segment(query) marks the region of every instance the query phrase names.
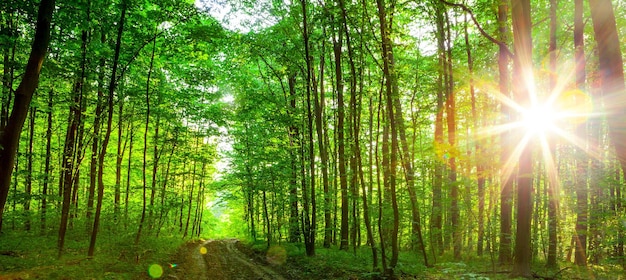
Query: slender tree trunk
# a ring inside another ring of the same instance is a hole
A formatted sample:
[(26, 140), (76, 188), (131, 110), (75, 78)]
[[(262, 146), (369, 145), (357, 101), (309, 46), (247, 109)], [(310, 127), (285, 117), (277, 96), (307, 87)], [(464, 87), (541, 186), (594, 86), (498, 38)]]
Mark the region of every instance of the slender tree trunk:
[(93, 226), (91, 234), (90, 243), (88, 251), (88, 256), (93, 256), (95, 251), (95, 247), (100, 220), (104, 190), (104, 183), (103, 179), (104, 167), (104, 161), (112, 129), (114, 97), (115, 87), (116, 89), (117, 71), (121, 47), (121, 43), (127, 9), (128, 6), (126, 0), (122, 0), (122, 8), (117, 34), (111, 77), (109, 85), (107, 105), (107, 126), (102, 144), (102, 149), (98, 158), (98, 193), (96, 209)]
[(319, 68), (320, 74), (319, 99), (318, 94), (314, 94), (315, 112), (315, 123), (318, 141), (318, 146), (320, 155), (321, 163), (322, 182), (324, 195), (324, 220), (325, 224), (324, 231), (324, 241), (323, 245), (325, 248), (329, 248), (332, 241), (332, 222), (330, 209), (331, 203), (329, 189), (328, 166), (328, 152), (325, 143), (324, 131), (327, 129), (323, 120), (325, 115), (324, 113), (325, 107), (324, 74), (324, 61), (325, 43), (322, 41), (322, 50), (320, 56), (320, 64)]
[[(63, 246), (67, 225), (70, 218), (73, 218), (75, 213), (70, 217), (70, 212), (73, 203), (75, 205), (74, 209), (77, 210), (77, 196), (79, 164), (77, 155), (82, 148), (77, 143), (81, 137), (79, 130), (82, 121), (83, 85), (85, 76), (86, 60), (86, 53), (88, 30), (82, 31), (82, 41), (81, 48), (82, 52), (81, 71), (72, 91), (73, 100), (70, 105), (70, 109), (63, 153), (60, 187), (63, 199), (61, 221), (59, 233), (59, 259), (63, 252)], [(89, 8), (87, 11), (87, 17), (89, 20)]]
[[(511, 245), (512, 235), (511, 228), (512, 222), (513, 178), (514, 171), (507, 170), (501, 167), (501, 182), (502, 186), (500, 194), (500, 233), (499, 254), (498, 259), (500, 264), (509, 264), (512, 260)], [(498, 69), (499, 67), (499, 84), (500, 94), (505, 97), (510, 97), (510, 85), (509, 57), (506, 51), (509, 38), (508, 13), (509, 8), (507, 0), (500, 0), (498, 8), (498, 12), (499, 38), (501, 42), (499, 46)], [(506, 130), (501, 136), (501, 142), (502, 150), (500, 156), (501, 163), (507, 162), (511, 155), (513, 138), (510, 131)], [(513, 116), (510, 108), (502, 102), (500, 105), (505, 124), (511, 120)]]
[(27, 169), (25, 191), (26, 196), (24, 202), (24, 207), (25, 217), (24, 226), (26, 231), (31, 231), (31, 217), (30, 210), (32, 190), (33, 156), (33, 148), (34, 136), (35, 130), (34, 130), (36, 114), (36, 110), (35, 106), (30, 108), (29, 135), (29, 139), (27, 159)]
[[(151, 77), (153, 69), (156, 46), (156, 37), (153, 41), (153, 45), (150, 63), (146, 85), (146, 91), (145, 95), (146, 99), (146, 114), (145, 127), (144, 138), (143, 161), (143, 166), (142, 171), (143, 176), (142, 209), (140, 221), (137, 233), (135, 239), (135, 246), (139, 243), (145, 221), (146, 215), (146, 208), (147, 176), (146, 178), (147, 170), (147, 159), (148, 139), (148, 135), (151, 109), (150, 104), (150, 85)], [(153, 188), (152, 187), (154, 194), (154, 181), (152, 182)], [(157, 162), (157, 159), (153, 157), (153, 161)], [(154, 196), (151, 196), (151, 204)]]
[[(432, 190), (433, 195), (432, 200), (432, 212), (430, 221), (431, 227), (431, 240), (434, 256), (444, 254), (443, 227), (443, 194), (442, 190), (443, 186), (444, 164), (444, 159), (440, 152), (436, 150), (437, 159), (435, 160), (434, 175)], [(440, 147), (444, 145), (443, 130), (444, 92), (446, 86), (444, 82), (445, 56), (444, 33), (445, 35), (443, 11), (444, 7), (441, 2), (437, 2), (436, 7), (436, 24), (437, 32), (438, 64), (440, 68), (438, 72), (437, 85), (437, 111), (435, 119), (434, 140), (436, 147)]]
[[(298, 127), (293, 123), (289, 128), (290, 150), (290, 156), (291, 172), (289, 196), (290, 205), (289, 232), (289, 242), (300, 242), (300, 233), (298, 224), (299, 210), (298, 212), (297, 178), (297, 155), (295, 151), (299, 145), (299, 134)], [(288, 79), (289, 91), (290, 114), (294, 114), (297, 110), (296, 103), (296, 94), (295, 90), (296, 76), (291, 74)]]
[[(452, 41), (450, 27), (451, 24), (447, 10), (444, 10), (446, 26), (446, 55), (444, 71), (446, 86), (446, 100), (445, 104), (446, 108), (446, 113), (448, 141), (449, 147), (453, 152), (456, 148), (456, 121), (455, 119), (456, 109), (454, 89), (454, 79), (452, 67)], [(458, 261), (461, 257), (462, 237), (460, 222), (460, 209), (458, 204), (459, 198), (459, 185), (457, 181), (457, 171), (456, 156), (452, 153), (448, 153), (448, 160), (449, 168), (448, 179), (450, 186), (450, 216), (454, 259)]]
[(333, 44), (335, 63), (335, 73), (337, 96), (337, 127), (336, 131), (337, 139), (339, 179), (341, 194), (341, 207), (340, 246), (341, 250), (348, 250), (349, 228), (349, 214), (347, 173), (346, 169), (345, 150), (344, 125), (345, 115), (343, 86), (342, 69), (342, 56), (343, 27), (339, 27), (340, 30), (333, 37)]
[[(103, 112), (103, 107), (105, 76), (105, 59), (101, 58), (99, 63), (98, 84), (96, 106), (93, 124), (93, 138), (91, 151), (90, 168), (90, 182), (88, 191), (87, 208), (86, 216), (87, 220), (87, 227), (91, 229), (91, 224), (97, 179), (97, 172), (99, 148), (101, 128), (100, 129)], [(100, 42), (105, 45), (106, 42), (106, 36), (104, 30), (101, 30), (101, 35)]]
[(54, 92), (51, 88), (48, 95), (47, 112), (46, 148), (46, 153), (44, 169), (44, 179), (42, 189), (41, 214), (41, 223), (40, 225), (42, 234), (46, 234), (47, 228), (46, 224), (47, 220), (47, 210), (48, 187), (51, 180), (51, 170), (50, 166), (51, 156), (52, 125), (53, 117), (53, 100)]
[(117, 143), (116, 166), (115, 179), (114, 202), (114, 220), (116, 224), (118, 220), (120, 212), (121, 187), (122, 164), (123, 160), (124, 148), (122, 147), (123, 119), (123, 107), (124, 103), (123, 98), (119, 98), (118, 115), (118, 124), (117, 137), (118, 135)]
[(477, 187), (478, 203), (478, 210), (477, 251), (477, 255), (482, 257), (484, 246), (484, 219), (485, 197), (485, 180), (482, 145), (483, 140), (480, 137), (476, 132), (479, 128), (479, 118), (476, 107), (476, 95), (474, 79), (474, 63), (469, 40), (468, 25), (467, 14), (465, 14), (464, 29), (464, 35), (467, 57), (470, 93), (472, 122), (473, 128), (473, 137), (475, 142), (474, 149), (476, 164)]
[[(587, 245), (587, 227), (588, 209), (587, 168), (588, 159), (583, 149), (577, 147), (576, 154), (576, 172), (575, 187), (577, 199), (576, 241), (575, 264), (582, 266), (586, 266), (587, 261), (586, 243)], [(576, 86), (580, 91), (585, 91), (585, 85), (586, 75), (584, 51), (584, 34), (583, 11), (582, 0), (575, 0), (574, 27), (574, 41), (575, 53), (576, 75)], [(576, 135), (581, 139), (587, 140), (586, 121), (576, 125)], [(551, 48), (554, 43), (554, 48), (553, 52), (556, 52), (556, 38), (553, 38), (554, 42), (551, 42)], [(553, 3), (554, 7), (553, 17), (556, 17), (556, 3)], [(554, 80), (553, 85), (557, 84)], [(554, 65), (554, 72), (556, 67)]]
[(398, 238), (399, 228), (399, 213), (396, 189), (396, 176), (398, 145), (398, 134), (397, 130), (399, 120), (395, 120), (394, 109), (394, 101), (398, 92), (394, 92), (394, 87), (397, 87), (397, 73), (395, 73), (393, 51), (390, 36), (393, 17), (389, 17), (389, 23), (387, 20), (387, 12), (384, 0), (377, 0), (378, 16), (380, 23), (380, 29), (384, 67), (383, 71), (385, 79), (386, 106), (391, 133), (391, 144), (389, 166), (389, 185), (393, 215), (393, 225), (391, 233), (391, 242), (392, 254), (387, 272), (385, 273), (392, 278), (398, 262), (399, 250)]
[[(315, 83), (313, 73), (312, 57), (309, 49), (310, 47), (307, 14), (307, 0), (301, 0), (301, 4), (303, 19), (303, 36), (305, 51), (305, 59), (307, 67), (306, 72), (306, 92), (307, 104), (308, 136), (309, 140), (308, 145), (309, 154), (310, 182), (310, 208), (306, 200), (304, 203), (304, 231), (303, 231), (307, 256), (315, 256), (315, 239), (316, 223), (315, 182), (315, 157), (313, 131), (313, 120), (311, 98), (311, 94), (317, 94), (315, 91), (311, 93)], [(305, 199), (308, 194), (303, 188), (303, 194)]]
[(124, 207), (124, 216), (125, 222), (124, 224), (126, 229), (129, 218), (128, 214), (129, 202), (130, 189), (131, 181), (131, 172), (133, 153), (133, 146), (134, 140), (133, 142), (134, 134), (133, 125), (133, 121), (131, 118), (127, 135), (129, 143), (128, 159), (127, 163), (126, 186), (125, 190)]

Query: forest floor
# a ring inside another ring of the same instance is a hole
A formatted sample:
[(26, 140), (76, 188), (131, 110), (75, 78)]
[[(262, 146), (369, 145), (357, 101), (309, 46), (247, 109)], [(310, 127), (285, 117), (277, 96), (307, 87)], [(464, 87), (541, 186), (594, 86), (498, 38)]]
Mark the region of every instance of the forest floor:
[(162, 278), (173, 279), (203, 279), (226, 280), (235, 279), (250, 280), (271, 279), (282, 280), (286, 279), (277, 271), (281, 268), (270, 263), (254, 253), (249, 248), (244, 246), (236, 239), (224, 239), (220, 240), (197, 241), (185, 243), (173, 257), (172, 262), (163, 274)]
[[(307, 257), (301, 243), (283, 243), (270, 246), (263, 242), (246, 243), (237, 239), (185, 240), (178, 238), (144, 239), (140, 245), (131, 246), (134, 235), (118, 235), (103, 239), (95, 258), (84, 257), (84, 241), (81, 235), (70, 236), (65, 256), (60, 259), (56, 258), (56, 248), (53, 236), (23, 235), (4, 235), (0, 240), (0, 280), (22, 280), (39, 279), (74, 280), (117, 279), (121, 280), (184, 279), (285, 280), (309, 280), (334, 279), (338, 280), (369, 279), (379, 279), (379, 273), (371, 271), (370, 250), (364, 246), (354, 251), (343, 251), (336, 248), (316, 248), (316, 257)], [(450, 279), (509, 279), (509, 266), (495, 266), (487, 259), (468, 259), (463, 262), (446, 262), (446, 258), (440, 258), (438, 263), (432, 267), (423, 266), (418, 254), (401, 251), (397, 279), (445, 280)], [(626, 280), (625, 270), (614, 264), (594, 265), (584, 268), (575, 267), (570, 263), (562, 263), (561, 269), (546, 269), (544, 264), (536, 263), (533, 271), (543, 279), (607, 279)]]

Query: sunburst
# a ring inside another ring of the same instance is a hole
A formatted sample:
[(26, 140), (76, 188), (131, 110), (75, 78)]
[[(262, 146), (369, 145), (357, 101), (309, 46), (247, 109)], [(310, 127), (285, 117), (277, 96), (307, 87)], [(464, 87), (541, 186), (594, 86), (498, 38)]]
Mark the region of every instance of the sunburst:
[(539, 153), (545, 165), (550, 180), (557, 180), (558, 176), (555, 161), (553, 147), (554, 143), (559, 143), (572, 145), (598, 159), (601, 155), (596, 148), (591, 146), (577, 134), (576, 127), (583, 125), (591, 117), (599, 117), (602, 113), (594, 112), (593, 101), (589, 95), (578, 89), (571, 89), (571, 79), (573, 72), (568, 71), (559, 80), (553, 91), (549, 93), (541, 93), (536, 89), (534, 80), (530, 79), (528, 86), (529, 91), (528, 102), (523, 104), (507, 96), (498, 93), (494, 95), (500, 102), (502, 106), (507, 106), (511, 116), (507, 116), (501, 124), (484, 128), (478, 133), (486, 137), (508, 133), (513, 137), (509, 143), (511, 151), (508, 158), (502, 163), (501, 168), (503, 179), (510, 178), (523, 152), (527, 152), (530, 144), (530, 150), (539, 149)]

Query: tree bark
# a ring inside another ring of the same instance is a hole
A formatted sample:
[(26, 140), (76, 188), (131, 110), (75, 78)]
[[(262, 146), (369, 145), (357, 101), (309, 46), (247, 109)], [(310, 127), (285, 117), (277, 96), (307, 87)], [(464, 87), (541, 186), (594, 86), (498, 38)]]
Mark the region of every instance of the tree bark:
[(393, 51), (390, 35), (393, 17), (390, 17), (388, 22), (386, 7), (384, 0), (377, 0), (378, 18), (379, 18), (382, 50), (383, 58), (383, 72), (385, 79), (386, 106), (387, 114), (390, 131), (391, 144), (389, 158), (389, 192), (393, 214), (393, 224), (390, 235), (391, 241), (391, 258), (385, 274), (390, 277), (394, 277), (394, 271), (398, 263), (399, 251), (399, 242), (398, 238), (400, 217), (399, 212), (396, 189), (396, 176), (398, 145), (398, 123), (400, 120), (395, 120), (394, 107), (394, 101), (397, 97), (398, 92), (394, 92), (395, 83), (397, 83), (397, 73), (395, 73)]
[(6, 124), (0, 132), (0, 231), (2, 223), (4, 210), (7, 199), (11, 181), (11, 176), (15, 163), (18, 144), (21, 133), (29, 108), (34, 92), (38, 85), (40, 72), (47, 50), (50, 40), (50, 25), (53, 11), (55, 7), (55, 0), (42, 0), (39, 5), (35, 35), (26, 67), (22, 80), (15, 92), (14, 103), (12, 110)]
[[(512, 213), (513, 171), (503, 169), (501, 172), (501, 182), (502, 186), (500, 194), (500, 238), (498, 259), (500, 264), (507, 264), (512, 261), (511, 246), (512, 234), (511, 230), (512, 220)], [(506, 98), (510, 96), (510, 79), (509, 62), (510, 58), (507, 51), (506, 43), (509, 39), (508, 14), (508, 0), (500, 0), (498, 8), (498, 15), (499, 33), (500, 39), (498, 63), (499, 73), (499, 84), (500, 94)], [(512, 149), (512, 142), (513, 138), (510, 131), (506, 130), (501, 136), (501, 143), (502, 149), (500, 157), (501, 163), (508, 162)], [(502, 123), (510, 122), (512, 118), (512, 113), (510, 108), (505, 104), (502, 101), (500, 105), (503, 118)]]
[[(514, 263), (512, 276), (532, 277), (531, 266), (531, 247), (532, 187), (533, 176), (532, 173), (532, 151), (529, 143), (523, 143), (524, 134), (527, 132), (520, 128), (515, 132), (524, 146), (519, 157), (519, 168), (517, 176), (517, 220)], [(530, 95), (529, 82), (533, 78), (529, 76), (532, 69), (532, 47), (530, 11), (530, 0), (512, 0), (512, 21), (513, 27), (515, 56), (514, 61), (514, 76), (519, 78), (516, 80), (515, 91), (516, 102), (526, 109), (530, 104)]]
[(113, 63), (111, 77), (108, 92), (107, 110), (108, 114), (107, 119), (107, 127), (105, 132), (101, 150), (98, 157), (98, 192), (96, 208), (88, 252), (88, 256), (93, 256), (95, 251), (95, 246), (99, 227), (103, 196), (104, 194), (104, 183), (103, 179), (104, 167), (104, 161), (112, 129), (114, 101), (114, 94), (116, 86), (117, 76), (117, 71), (121, 47), (121, 43), (127, 9), (128, 5), (126, 0), (122, 0), (122, 10), (118, 24), (117, 36)]

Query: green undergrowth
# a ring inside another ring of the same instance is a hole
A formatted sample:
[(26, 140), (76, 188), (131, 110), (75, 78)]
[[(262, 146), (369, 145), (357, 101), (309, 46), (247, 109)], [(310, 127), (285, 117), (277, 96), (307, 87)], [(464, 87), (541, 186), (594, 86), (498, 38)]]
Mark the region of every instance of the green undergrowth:
[(164, 264), (184, 241), (179, 236), (175, 237), (163, 236), (157, 239), (152, 236), (143, 238), (139, 245), (134, 245), (135, 233), (116, 232), (112, 230), (99, 233), (94, 258), (87, 257), (87, 251), (89, 244), (89, 236), (84, 233), (68, 233), (65, 240), (65, 250), (63, 256), (58, 260), (57, 237), (56, 232), (52, 232), (48, 235), (25, 233), (3, 233), (0, 237), (0, 280), (28, 279), (147, 279), (147, 268), (152, 264)]
[[(271, 248), (279, 247), (283, 249), (286, 255), (286, 261), (281, 264), (275, 264), (276, 270), (281, 271), (289, 279), (378, 279), (382, 274), (378, 271), (373, 270), (372, 263), (371, 249), (364, 246), (346, 251), (339, 250), (337, 246), (331, 246), (330, 248), (316, 247), (314, 257), (310, 257), (306, 256), (306, 250), (302, 244), (282, 243), (282, 244), (272, 245)], [(415, 276), (425, 275), (426, 268), (418, 255), (408, 252), (401, 252), (399, 258), (399, 262), (397, 268), (398, 275), (407, 279), (415, 278)], [(256, 242), (247, 244), (260, 256), (267, 256), (269, 251), (276, 249), (267, 250), (267, 243)]]
[[(273, 265), (276, 271), (280, 271), (289, 279), (381, 279), (381, 273), (372, 270), (371, 248), (363, 246), (356, 250), (342, 251), (335, 246), (330, 248), (316, 247), (314, 257), (307, 257), (304, 246), (300, 244), (285, 243), (273, 245), (269, 251), (265, 242), (247, 242), (246, 244), (259, 259), (269, 259), (277, 251), (283, 251), (286, 257), (284, 262)], [(512, 265), (500, 266), (488, 256), (482, 257), (474, 257), (460, 261), (453, 261), (452, 256), (446, 255), (438, 257), (436, 263), (427, 268), (424, 264), (421, 253), (409, 252), (401, 252), (395, 274), (398, 279), (484, 280), (517, 279), (510, 276)], [(626, 274), (621, 266), (610, 263), (605, 263), (601, 265), (590, 265), (586, 267), (578, 267), (571, 263), (560, 263), (558, 268), (547, 268), (543, 262), (537, 261), (531, 266), (535, 279), (582, 279), (613, 280), (626, 280)], [(431, 263), (435, 260), (429, 259)]]

